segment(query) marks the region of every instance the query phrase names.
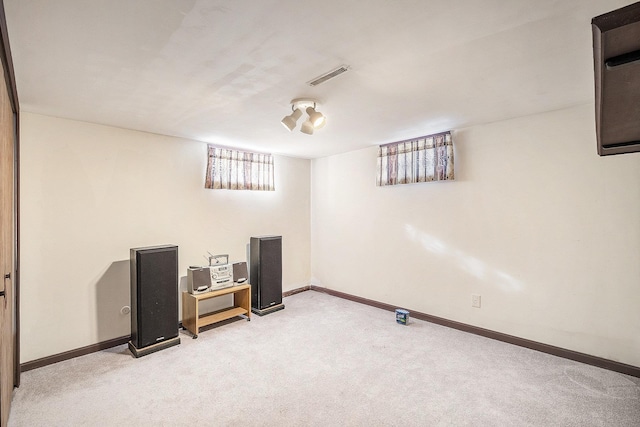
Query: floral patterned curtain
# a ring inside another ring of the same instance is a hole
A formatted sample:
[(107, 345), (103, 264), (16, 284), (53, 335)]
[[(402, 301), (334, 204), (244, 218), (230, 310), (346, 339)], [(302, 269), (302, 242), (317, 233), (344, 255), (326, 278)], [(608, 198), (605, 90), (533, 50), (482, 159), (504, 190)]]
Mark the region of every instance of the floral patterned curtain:
[(240, 151), (209, 145), (205, 188), (212, 189), (251, 190), (274, 191), (274, 166), (272, 154), (263, 154)]
[(450, 131), (440, 134), (425, 136), (410, 140), (387, 144), (379, 146), (377, 162), (377, 185), (381, 186), (435, 181), (454, 180), (454, 151)]

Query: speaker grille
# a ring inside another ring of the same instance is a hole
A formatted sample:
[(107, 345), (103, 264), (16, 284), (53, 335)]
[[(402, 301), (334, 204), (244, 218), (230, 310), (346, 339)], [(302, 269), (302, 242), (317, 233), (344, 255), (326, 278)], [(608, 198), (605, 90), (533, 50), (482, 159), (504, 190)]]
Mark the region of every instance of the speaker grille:
[(156, 247), (131, 249), (130, 261), (131, 265), (131, 301), (132, 343), (139, 349), (178, 336), (178, 279), (177, 246), (160, 246)]
[(282, 303), (282, 240), (281, 236), (267, 236), (263, 237), (252, 237), (250, 243), (250, 247), (252, 298), (252, 307), (261, 310)]

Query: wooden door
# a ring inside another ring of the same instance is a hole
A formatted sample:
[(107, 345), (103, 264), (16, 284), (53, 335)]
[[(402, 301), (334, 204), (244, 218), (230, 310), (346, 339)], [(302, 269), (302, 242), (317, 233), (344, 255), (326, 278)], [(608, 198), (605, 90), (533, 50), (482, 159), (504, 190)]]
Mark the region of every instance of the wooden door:
[(15, 253), (14, 248), (15, 235), (14, 198), (14, 149), (15, 145), (14, 116), (3, 71), (0, 80), (0, 229), (0, 270), (3, 280), (0, 290), (1, 294), (0, 299), (0, 426), (5, 427), (7, 425), (14, 384), (14, 370), (15, 366), (14, 355), (15, 344), (14, 321), (14, 306)]

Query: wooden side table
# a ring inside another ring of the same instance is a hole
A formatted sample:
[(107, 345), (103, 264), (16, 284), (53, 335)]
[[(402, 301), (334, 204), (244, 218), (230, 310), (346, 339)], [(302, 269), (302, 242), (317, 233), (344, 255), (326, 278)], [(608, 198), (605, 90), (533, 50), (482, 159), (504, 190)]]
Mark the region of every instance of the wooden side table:
[[(200, 328), (218, 322), (238, 316), (246, 316), (248, 322), (250, 321), (251, 307), (251, 285), (244, 284), (213, 291), (194, 295), (187, 292), (182, 292), (182, 323), (185, 328), (193, 334), (193, 339), (197, 338)], [(202, 315), (199, 314), (199, 302), (205, 300), (230, 294), (233, 294), (234, 306), (226, 309)]]

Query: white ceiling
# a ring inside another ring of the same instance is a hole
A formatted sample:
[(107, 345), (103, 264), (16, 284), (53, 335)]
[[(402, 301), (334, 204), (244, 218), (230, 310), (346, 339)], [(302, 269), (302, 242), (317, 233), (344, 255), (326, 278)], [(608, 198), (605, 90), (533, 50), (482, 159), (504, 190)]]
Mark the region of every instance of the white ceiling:
[[(4, 0), (21, 110), (215, 143), (239, 148), (307, 158), (313, 158), (447, 130), (593, 102), (593, 67), (590, 20), (595, 16), (634, 2), (618, 0), (330, 0), (312, 2), (283, 0)], [(296, 130), (290, 133), (278, 122), (291, 111), (289, 100), (306, 95), (317, 99), (328, 124), (311, 137)], [(350, 71), (314, 88), (305, 82), (341, 65), (349, 65)]]

